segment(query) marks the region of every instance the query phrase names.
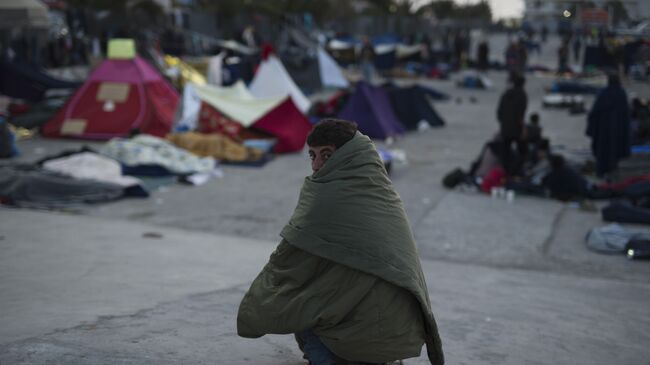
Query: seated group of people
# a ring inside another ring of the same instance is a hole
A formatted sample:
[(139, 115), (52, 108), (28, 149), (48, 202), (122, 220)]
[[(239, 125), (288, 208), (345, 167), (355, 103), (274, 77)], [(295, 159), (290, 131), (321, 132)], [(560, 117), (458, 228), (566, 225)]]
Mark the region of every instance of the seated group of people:
[(498, 133), (484, 145), (478, 157), (471, 165), (468, 171), (457, 170), (453, 173), (447, 176), (443, 183), (450, 188), (461, 183), (473, 185), (486, 193), (490, 193), (492, 188), (501, 187), (528, 195), (547, 196), (562, 200), (582, 199), (586, 198), (593, 199), (610, 197), (607, 191), (602, 190), (588, 181), (577, 169), (566, 161), (562, 155), (553, 153), (549, 139), (544, 137), (538, 114), (534, 113), (529, 117), (529, 121), (525, 126), (524, 138), (514, 144), (507, 141)]

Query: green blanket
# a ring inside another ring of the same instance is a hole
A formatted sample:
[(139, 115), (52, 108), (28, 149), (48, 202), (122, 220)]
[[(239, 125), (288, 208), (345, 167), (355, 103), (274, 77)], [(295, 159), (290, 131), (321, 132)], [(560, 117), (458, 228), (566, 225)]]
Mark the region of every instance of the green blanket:
[[(281, 232), (281, 236), (291, 245), (308, 253), (380, 278), (413, 294), (419, 303), (425, 323), (427, 351), (431, 363), (435, 365), (443, 364), (444, 360), (437, 328), (431, 309), (425, 281), (420, 264), (413, 236), (400, 198), (394, 189), (371, 140), (358, 132), (355, 137), (337, 150), (318, 172), (305, 179), (297, 207), (290, 221)], [(254, 286), (274, 285), (278, 283), (265, 283), (257, 279), (250, 291), (261, 291)], [(264, 271), (278, 270), (278, 264), (273, 262), (273, 258)], [(241, 305), (250, 313), (252, 305), (246, 297)], [(268, 281), (273, 281), (270, 274)], [(266, 292), (273, 292), (272, 287)]]

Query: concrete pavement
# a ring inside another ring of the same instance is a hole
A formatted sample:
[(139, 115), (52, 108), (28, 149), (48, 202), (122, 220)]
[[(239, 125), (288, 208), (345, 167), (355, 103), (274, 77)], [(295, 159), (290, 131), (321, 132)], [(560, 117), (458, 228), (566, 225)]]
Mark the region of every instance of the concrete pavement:
[(0, 309), (0, 343), (7, 343), (70, 327), (71, 324), (92, 323), (99, 317), (127, 315), (155, 306), (162, 302), (181, 299), (192, 294), (229, 289), (250, 282), (268, 258), (274, 246), (255, 240), (198, 233), (157, 226), (149, 226), (123, 221), (109, 221), (76, 215), (56, 214), (2, 208), (0, 212), (0, 225), (2, 254), (0, 258)]
[[(298, 364), (302, 363), (292, 337), (274, 335), (255, 340), (236, 337), (236, 310), (244, 292), (267, 258), (275, 243), (125, 222), (71, 215), (2, 209), (0, 272), (0, 363), (5, 364)], [(649, 284), (533, 270), (510, 269), (467, 263), (451, 263), (439, 259), (422, 262), (435, 311), (449, 364), (555, 364), (559, 363), (620, 364), (637, 364), (647, 360), (650, 319), (646, 314), (650, 293)], [(426, 364), (426, 358), (408, 360), (407, 364)]]

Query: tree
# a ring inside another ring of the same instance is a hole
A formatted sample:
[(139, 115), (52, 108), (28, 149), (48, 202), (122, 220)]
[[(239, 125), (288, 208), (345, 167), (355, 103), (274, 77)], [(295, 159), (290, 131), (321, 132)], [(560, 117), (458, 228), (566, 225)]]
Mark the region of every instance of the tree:
[(435, 15), (437, 19), (448, 19), (454, 16), (455, 9), (455, 5), (453, 0), (438, 0), (430, 3), (429, 5), (421, 7), (418, 12), (424, 12), (427, 8), (432, 10)]
[(420, 8), (418, 12), (420, 14), (428, 10), (434, 11), (433, 12), (438, 19), (464, 19), (491, 20), (492, 14), (491, 7), (487, 1), (483, 0), (475, 4), (457, 4), (452, 0), (436, 0), (427, 5)]
[(455, 10), (455, 17), (463, 19), (467, 19), (486, 20), (490, 21), (492, 17), (491, 7), (487, 1), (482, 1), (476, 4), (470, 4), (457, 6)]

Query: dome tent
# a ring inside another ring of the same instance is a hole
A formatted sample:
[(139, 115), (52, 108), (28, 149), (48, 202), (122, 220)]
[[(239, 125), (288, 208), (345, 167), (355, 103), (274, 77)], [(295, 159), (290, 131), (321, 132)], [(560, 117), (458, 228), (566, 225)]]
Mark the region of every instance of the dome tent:
[(135, 54), (135, 48), (132, 40), (116, 39), (109, 43), (109, 57), (94, 70), (87, 80), (49, 122), (43, 126), (43, 135), (50, 137), (63, 137), (106, 140), (115, 137), (125, 137), (135, 130), (148, 134), (163, 137), (171, 130), (174, 115), (179, 96), (175, 89), (146, 61)]

